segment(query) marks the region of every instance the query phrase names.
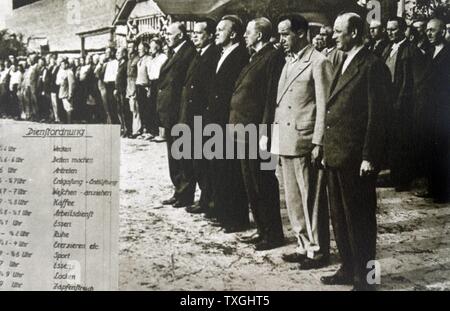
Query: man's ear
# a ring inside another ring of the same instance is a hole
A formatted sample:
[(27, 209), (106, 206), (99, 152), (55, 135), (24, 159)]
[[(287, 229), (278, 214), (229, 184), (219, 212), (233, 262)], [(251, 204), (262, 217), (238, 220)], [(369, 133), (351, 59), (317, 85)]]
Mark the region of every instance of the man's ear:
[(262, 32), (258, 32), (258, 41), (262, 41), (263, 36)]
[(307, 32), (301, 29), (302, 30), (299, 30), (296, 32), (297, 36), (298, 37), (302, 39), (305, 38), (307, 38)]
[(230, 37), (233, 41), (234, 40), (237, 38), (237, 33), (233, 31), (232, 31), (230, 35)]
[(353, 29), (351, 32), (351, 37), (354, 39), (356, 39), (358, 35), (358, 33), (357, 29)]

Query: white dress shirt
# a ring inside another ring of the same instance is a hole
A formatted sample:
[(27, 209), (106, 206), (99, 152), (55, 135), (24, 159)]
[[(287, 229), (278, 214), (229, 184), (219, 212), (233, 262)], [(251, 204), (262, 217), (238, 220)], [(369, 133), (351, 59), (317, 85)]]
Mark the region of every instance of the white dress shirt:
[(440, 43), (442, 44), (440, 44), (435, 47), (435, 51), (433, 57), (433, 59), (437, 57), (437, 55), (441, 52), (444, 47), (444, 44)]
[(401, 41), (397, 43), (395, 43), (392, 45), (391, 54), (390, 52), (390, 57), (393, 57), (398, 51), (398, 50), (403, 43), (406, 42), (407, 39), (406, 38)]
[(186, 41), (183, 41), (182, 43), (177, 46), (177, 47), (173, 49), (174, 53), (174, 56), (186, 43)]
[(354, 47), (353, 49), (346, 53), (347, 55), (347, 57), (345, 61), (344, 62), (342, 70), (342, 73), (343, 75), (355, 57), (355, 56), (365, 47), (362, 45), (358, 47)]
[(162, 53), (158, 55), (155, 58), (151, 59), (148, 68), (148, 74), (150, 81), (157, 80), (159, 79), (161, 69), (164, 64), (168, 59), (168, 57), (164, 54)]
[(105, 74), (103, 79), (105, 83), (111, 83), (116, 81), (116, 79), (118, 71), (119, 64), (118, 60), (115, 59), (110, 61), (106, 64)]
[(217, 68), (216, 73), (218, 73), (221, 67), (226, 59), (235, 49), (239, 47), (239, 43), (236, 43), (226, 49), (223, 50), (223, 53), (219, 61)]
[(22, 81), (23, 75), (24, 74), (18, 70), (14, 72), (12, 70), (10, 73), (10, 85), (9, 87), (10, 91), (14, 91), (13, 90), (14, 85), (20, 85)]
[(199, 52), (202, 57), (206, 51), (207, 51), (209, 47), (211, 47), (212, 44), (208, 44), (207, 46), (201, 49), (200, 50)]

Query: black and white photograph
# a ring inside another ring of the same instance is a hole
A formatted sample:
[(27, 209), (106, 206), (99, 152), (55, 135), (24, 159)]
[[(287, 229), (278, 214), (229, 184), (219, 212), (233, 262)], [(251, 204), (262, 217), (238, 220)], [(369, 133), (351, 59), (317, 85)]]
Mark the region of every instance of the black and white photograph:
[[(449, 291), (450, 283), (450, 0), (0, 0), (0, 291), (185, 291), (189, 292), (360, 291)], [(185, 299), (180, 306), (199, 306), (200, 301)]]

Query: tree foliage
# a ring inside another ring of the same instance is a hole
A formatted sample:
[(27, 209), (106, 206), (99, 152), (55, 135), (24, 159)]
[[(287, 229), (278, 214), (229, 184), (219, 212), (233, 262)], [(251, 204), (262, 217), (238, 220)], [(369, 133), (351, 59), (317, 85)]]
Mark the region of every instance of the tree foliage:
[(424, 18), (425, 19), (435, 17), (443, 19), (446, 23), (450, 23), (450, 0), (415, 0), (416, 4), (412, 11), (412, 16), (408, 16), (412, 19)]
[(21, 55), (25, 55), (27, 51), (26, 45), (23, 43), (23, 39), (22, 35), (11, 34), (8, 30), (4, 29), (5, 30), (0, 30), (0, 59), (4, 59), (11, 55), (19, 56)]

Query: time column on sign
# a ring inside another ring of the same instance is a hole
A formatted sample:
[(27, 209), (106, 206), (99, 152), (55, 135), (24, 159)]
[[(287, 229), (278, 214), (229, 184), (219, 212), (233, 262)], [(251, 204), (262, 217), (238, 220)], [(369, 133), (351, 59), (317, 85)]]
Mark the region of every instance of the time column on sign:
[(0, 145), (0, 247), (0, 289), (21, 289), (23, 285), (23, 279), (25, 275), (22, 268), (26, 264), (26, 260), (32, 257), (32, 253), (28, 250), (30, 234), (27, 230), (27, 219), (32, 213), (28, 207), (29, 202), (28, 198), (27, 180), (21, 176), (21, 169), (25, 162), (24, 158), (18, 155), (18, 148), (11, 146)]

